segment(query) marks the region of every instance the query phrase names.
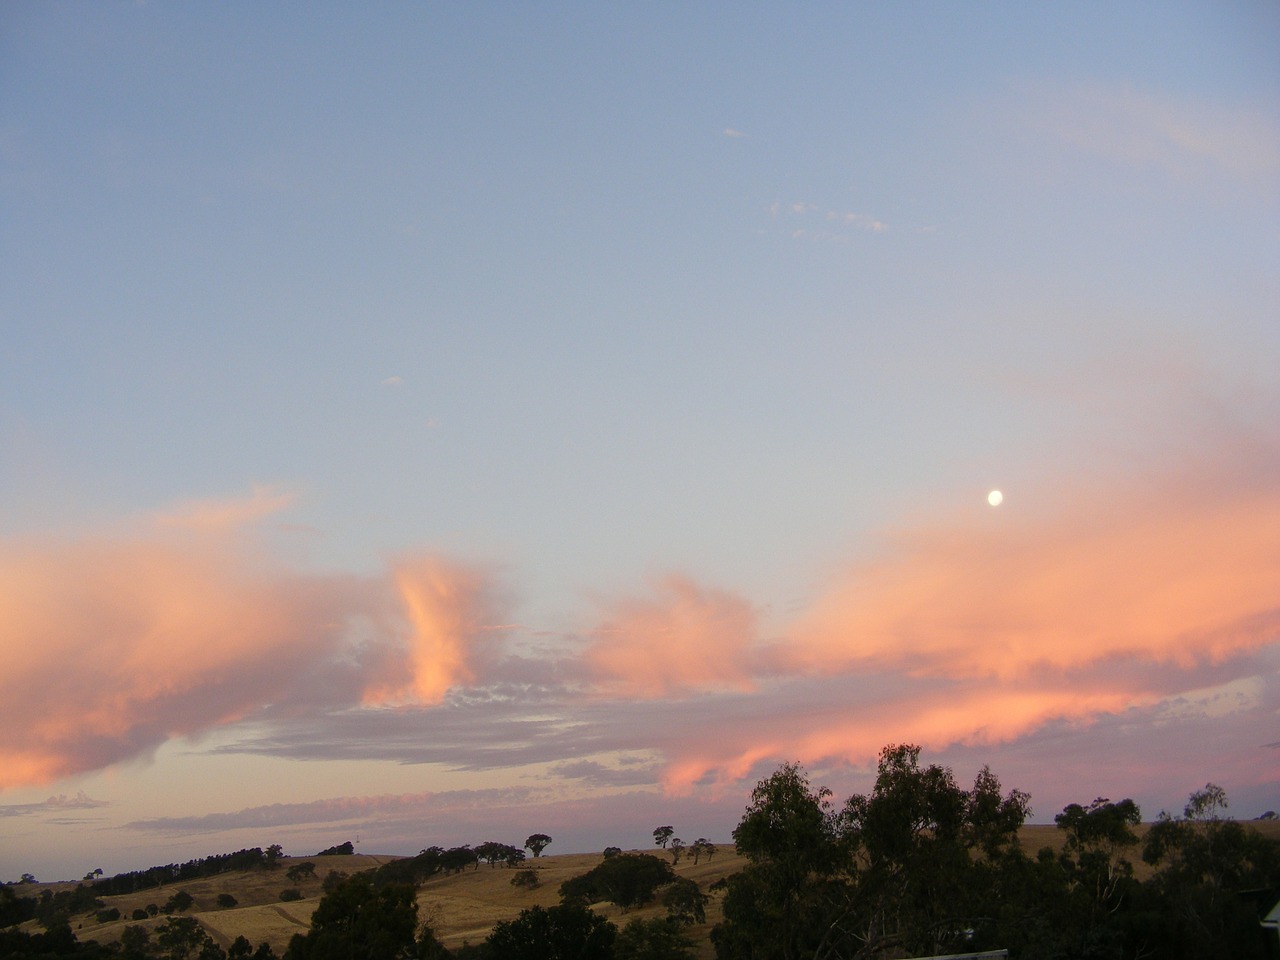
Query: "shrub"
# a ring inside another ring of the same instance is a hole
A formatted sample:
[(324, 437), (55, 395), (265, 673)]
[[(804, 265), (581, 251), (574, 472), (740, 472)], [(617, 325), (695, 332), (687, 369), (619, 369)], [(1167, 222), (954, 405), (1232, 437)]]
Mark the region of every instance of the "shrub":
[(217, 896), (216, 901), (217, 906), (224, 908), (231, 908), (236, 906), (238, 902), (235, 897), (228, 893), (222, 893)]
[(280, 894), (279, 899), (283, 902), (288, 902), (303, 900), (303, 894), (296, 887), (283, 890)]
[(524, 869), (516, 872), (511, 881), (511, 885), (521, 888), (534, 889), (542, 884), (536, 872), (531, 869)]
[(194, 899), (190, 894), (185, 891), (176, 891), (166, 902), (163, 908), (163, 912), (167, 914), (176, 912), (180, 913), (185, 911), (193, 905)]
[(132, 920), (139, 921), (146, 920), (149, 915), (146, 909), (137, 908), (132, 911), (131, 918)]
[(676, 874), (667, 862), (649, 854), (621, 854), (605, 860), (587, 873), (564, 882), (559, 890), (563, 902), (593, 903), (605, 900), (611, 901), (624, 909), (643, 905), (654, 898), (656, 890), (676, 879)]
[(113, 907), (97, 911), (95, 915), (96, 920), (100, 923), (112, 922), (120, 919), (121, 915), (119, 908)]

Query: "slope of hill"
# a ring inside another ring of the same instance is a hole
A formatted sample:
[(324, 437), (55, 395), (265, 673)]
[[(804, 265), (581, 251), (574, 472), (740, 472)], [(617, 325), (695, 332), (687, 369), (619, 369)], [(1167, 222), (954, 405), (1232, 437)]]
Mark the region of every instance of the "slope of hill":
[[(333, 870), (351, 874), (400, 858), (390, 856), (350, 855), (282, 858), (277, 868), (236, 871), (138, 892), (102, 898), (106, 908), (118, 908), (122, 919), (101, 923), (91, 913), (73, 918), (72, 925), (79, 940), (118, 941), (124, 928), (133, 923), (152, 929), (165, 919), (163, 914), (144, 920), (131, 919), (135, 910), (145, 910), (152, 904), (162, 907), (170, 896), (183, 890), (195, 901), (187, 911), (225, 949), (240, 935), (255, 945), (265, 941), (280, 955), (294, 934), (307, 932), (311, 917), (323, 893), (322, 882)], [(596, 866), (603, 858), (601, 853), (548, 855), (526, 861), (520, 869), (533, 869), (541, 882), (534, 890), (511, 885), (516, 869), (482, 864), (457, 874), (436, 876), (421, 885), (418, 892), (421, 919), (429, 921), (441, 941), (450, 949), (484, 940), (496, 922), (515, 918), (521, 911), (536, 904), (546, 907), (559, 903), (559, 884)], [(714, 882), (740, 870), (747, 862), (727, 843), (721, 844), (713, 858), (696, 864), (687, 856), (675, 867), (677, 874), (696, 881), (705, 893)], [(1020, 830), (1022, 846), (1032, 853), (1045, 846), (1060, 850), (1065, 835), (1052, 825), (1029, 825)], [(701, 957), (714, 956), (707, 935), (721, 917), (719, 898), (713, 895), (707, 907), (706, 923), (689, 929)], [(656, 904), (625, 912), (613, 904), (602, 903), (592, 909), (621, 926), (633, 917), (664, 916), (664, 909)], [(1280, 841), (1280, 820), (1247, 823), (1265, 837)], [(315, 875), (295, 882), (286, 877), (289, 867), (305, 862), (315, 864)], [(1141, 862), (1139, 846), (1129, 856), (1140, 879), (1150, 876), (1151, 869)], [(38, 895), (42, 889), (73, 889), (74, 883), (32, 885), (23, 895)], [(302, 898), (284, 903), (279, 897), (285, 889), (297, 889)], [(237, 905), (225, 909), (217, 905), (220, 893), (234, 897)], [(633, 852), (664, 854), (652, 848)], [(1144, 825), (1137, 832), (1143, 835), (1150, 825)]]
[[(240, 935), (255, 944), (266, 941), (281, 955), (293, 934), (306, 932), (322, 893), (322, 881), (332, 870), (352, 874), (398, 858), (387, 856), (357, 855), (281, 859), (278, 869), (238, 871), (139, 892), (102, 898), (106, 908), (118, 907), (122, 919), (100, 923), (91, 915), (74, 918), (73, 927), (78, 939), (117, 942), (126, 926), (134, 924), (153, 929), (165, 919), (163, 914), (144, 920), (131, 919), (133, 912), (153, 904), (159, 906), (181, 889), (195, 900), (187, 912), (225, 949)], [(521, 869), (534, 869), (541, 883), (534, 890), (512, 886), (513, 868), (483, 865), (456, 874), (434, 877), (419, 887), (418, 898), (421, 919), (429, 921), (437, 935), (448, 948), (483, 941), (497, 921), (512, 919), (531, 905), (553, 906), (559, 902), (559, 884), (600, 864), (602, 854), (545, 855), (525, 862)], [(745, 861), (726, 843), (711, 859), (695, 864), (686, 856), (676, 868), (677, 874), (697, 881), (704, 891), (717, 880), (740, 870)], [(595, 911), (621, 925), (633, 917), (663, 916), (664, 908), (654, 905), (624, 913), (613, 904), (598, 904)], [(720, 916), (714, 897), (708, 908), (707, 923), (690, 929), (694, 940), (703, 941)], [(315, 863), (315, 876), (295, 883), (286, 877), (288, 867), (305, 862)], [(298, 889), (303, 899), (281, 902), (280, 893), (287, 889)], [(216, 904), (220, 893), (235, 897), (235, 907), (221, 908)], [(42, 884), (33, 890), (70, 887), (75, 884)]]

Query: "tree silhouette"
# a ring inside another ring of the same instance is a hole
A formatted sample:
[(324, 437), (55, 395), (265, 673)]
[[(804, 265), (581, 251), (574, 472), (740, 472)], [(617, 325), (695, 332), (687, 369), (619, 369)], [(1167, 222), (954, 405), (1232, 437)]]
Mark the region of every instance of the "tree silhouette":
[(536, 833), (528, 837), (524, 843), (524, 847), (530, 850), (535, 858), (539, 857), (544, 849), (553, 842), (552, 838), (546, 834)]

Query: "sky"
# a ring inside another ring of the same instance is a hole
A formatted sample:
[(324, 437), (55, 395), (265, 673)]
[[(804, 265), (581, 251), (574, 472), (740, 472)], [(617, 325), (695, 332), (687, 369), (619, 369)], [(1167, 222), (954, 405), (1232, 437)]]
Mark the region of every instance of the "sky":
[(655, 825), (727, 843), (755, 782), (793, 760), (840, 799), (870, 790), (880, 748), (910, 742), (968, 783), (984, 765), (1032, 798), (1032, 821), (1046, 823), (1068, 803), (1132, 796), (1148, 820), (1214, 781), (1241, 818), (1280, 807), (1280, 7), (1246, 1), (1102, 4), (103, 3), (17, 2), (0, 6), (0, 880), (108, 874), (274, 842), (302, 856), (350, 838), (371, 854), (552, 834), (551, 854), (649, 845)]

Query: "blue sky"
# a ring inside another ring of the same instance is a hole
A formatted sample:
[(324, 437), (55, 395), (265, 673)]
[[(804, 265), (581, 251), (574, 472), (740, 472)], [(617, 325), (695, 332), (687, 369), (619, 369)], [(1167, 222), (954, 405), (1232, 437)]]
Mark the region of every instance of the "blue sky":
[[(27, 772), (0, 786), (6, 872), (121, 869), (269, 839), (246, 825), (225, 834), (133, 828), (127, 850), (111, 853), (119, 825), (358, 797), (492, 796), (500, 831), (512, 788), (544, 791), (546, 822), (624, 824), (643, 841), (650, 808), (677, 803), (706, 835), (727, 836), (754, 775), (791, 756), (844, 789), (865, 789), (878, 738), (917, 740), (960, 772), (1005, 760), (1048, 818), (1063, 803), (1122, 792), (1170, 808), (1215, 776), (1246, 814), (1276, 794), (1278, 517), (1280, 13), (1265, 3), (1078, 5), (471, 5), (17, 4), (0, 13), (0, 563), (15, 612), (0, 618), (11, 712), (1, 754)], [(1178, 730), (1171, 709), (1205, 747), (1110, 785), (1080, 778), (1119, 725), (1139, 739), (1115, 760), (1128, 774)], [(922, 716), (950, 697), (1008, 696), (1030, 683), (1046, 707), (1009, 708), (1012, 726)], [(727, 716), (744, 735), (721, 757), (688, 731)], [(595, 734), (523, 744), (520, 724), (547, 721)], [(84, 794), (91, 814), (72, 827), (46, 798)], [(381, 839), (411, 852), (428, 843), (387, 825)], [(299, 845), (344, 831), (350, 822), (322, 819)], [(1240, 731), (1251, 737), (1216, 770), (1205, 768)], [(155, 683), (105, 664), (154, 663)], [(79, 865), (80, 850), (100, 848), (112, 863)], [(1067, 611), (1096, 595), (1095, 623)], [(467, 728), (466, 750), (433, 731)], [(583, 827), (583, 850), (615, 840)], [(228, 644), (203, 621), (255, 640)], [(13, 694), (48, 688), (43, 706)], [(361, 822), (375, 840), (385, 811)]]

